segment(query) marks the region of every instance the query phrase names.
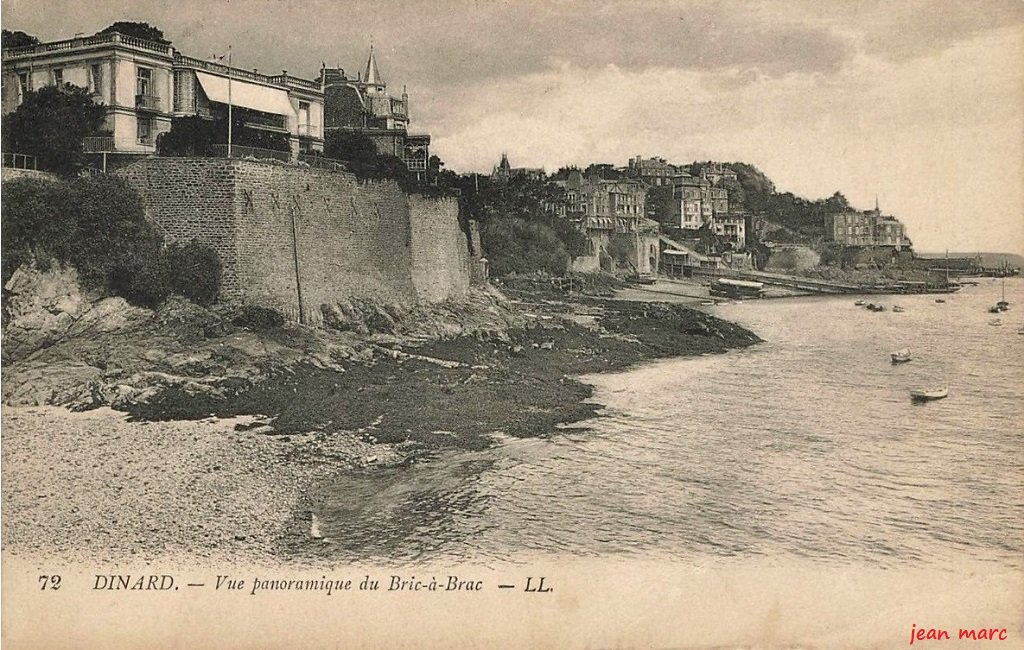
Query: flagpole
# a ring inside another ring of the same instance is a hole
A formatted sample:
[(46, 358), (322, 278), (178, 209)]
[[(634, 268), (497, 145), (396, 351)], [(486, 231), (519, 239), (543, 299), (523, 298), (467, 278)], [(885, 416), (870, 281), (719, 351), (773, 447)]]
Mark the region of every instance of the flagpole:
[(232, 87), (231, 83), (232, 79), (232, 72), (231, 68), (232, 64), (231, 51), (231, 47), (229, 44), (228, 65), (228, 120), (227, 143), (227, 158), (231, 159), (232, 147)]

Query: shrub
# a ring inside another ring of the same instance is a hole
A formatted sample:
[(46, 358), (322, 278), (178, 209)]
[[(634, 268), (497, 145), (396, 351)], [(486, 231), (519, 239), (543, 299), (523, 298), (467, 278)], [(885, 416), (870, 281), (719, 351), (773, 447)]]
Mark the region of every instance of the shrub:
[(220, 291), (221, 263), (213, 249), (199, 244), (173, 245), (164, 250), (162, 234), (145, 219), (139, 196), (120, 180), (105, 176), (57, 182), (20, 179), (4, 184), (4, 217), (0, 225), (3, 240), (2, 273), (5, 285), (19, 265), (34, 260), (44, 267), (52, 260), (75, 267), (83, 286), (90, 289), (103, 289), (136, 304), (152, 308), (163, 302), (170, 293), (178, 293), (202, 305), (211, 305)]
[(220, 290), (222, 267), (217, 252), (208, 246), (193, 242), (185, 245), (172, 244), (163, 252), (163, 268), (166, 274), (165, 278), (169, 291), (183, 296), (199, 305), (208, 306), (215, 302)]
[(162, 237), (152, 224), (145, 221), (141, 202), (137, 194), (120, 181), (109, 176), (54, 183), (23, 178), (4, 184), (5, 211), (2, 223), (3, 251), (3, 281), (7, 281), (18, 265), (32, 258), (44, 265), (52, 259), (75, 267), (84, 286), (88, 288), (106, 287), (119, 295), (128, 288), (129, 280), (149, 261), (157, 257), (162, 245)]
[(112, 290), (134, 304), (154, 309), (162, 304), (171, 293), (163, 255), (157, 254), (142, 261), (140, 265), (129, 270), (125, 269), (118, 269), (111, 284)]
[(237, 311), (235, 315), (232, 319), (232, 324), (239, 327), (243, 327), (258, 332), (278, 328), (284, 325), (285, 320), (282, 314), (275, 309), (254, 305), (243, 305)]
[(484, 224), (481, 230), (481, 241), (484, 254), (490, 262), (492, 273), (496, 276), (502, 276), (511, 273), (531, 273), (537, 271), (542, 271), (559, 276), (565, 274), (569, 257), (564, 246), (552, 229), (541, 223), (533, 222), (518, 218), (498, 218)]

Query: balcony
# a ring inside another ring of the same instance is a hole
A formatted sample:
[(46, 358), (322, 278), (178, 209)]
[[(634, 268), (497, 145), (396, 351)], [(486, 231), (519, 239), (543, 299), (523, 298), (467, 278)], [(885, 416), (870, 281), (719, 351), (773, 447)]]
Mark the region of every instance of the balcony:
[(86, 153), (102, 153), (115, 151), (114, 136), (98, 136), (96, 137), (85, 137), (83, 143), (83, 151)]
[(297, 134), (299, 137), (310, 138), (316, 138), (320, 137), (320, 129), (318, 125), (304, 124), (299, 124)]
[(135, 98), (136, 109), (141, 111), (156, 112), (160, 112), (160, 99), (158, 96), (146, 94), (137, 94)]

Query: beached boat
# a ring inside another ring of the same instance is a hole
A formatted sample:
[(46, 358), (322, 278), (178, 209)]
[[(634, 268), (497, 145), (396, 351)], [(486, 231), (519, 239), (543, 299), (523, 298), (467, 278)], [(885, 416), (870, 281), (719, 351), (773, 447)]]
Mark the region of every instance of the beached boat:
[(909, 349), (904, 348), (890, 353), (892, 363), (900, 363), (909, 362), (911, 359), (911, 353)]
[(762, 282), (757, 282), (738, 280), (727, 278), (718, 278), (711, 281), (710, 286), (709, 293), (714, 296), (733, 298), (758, 298), (762, 297), (764, 291)]
[(920, 402), (941, 399), (948, 396), (948, 387), (938, 387), (934, 388), (911, 390), (910, 393), (912, 400)]

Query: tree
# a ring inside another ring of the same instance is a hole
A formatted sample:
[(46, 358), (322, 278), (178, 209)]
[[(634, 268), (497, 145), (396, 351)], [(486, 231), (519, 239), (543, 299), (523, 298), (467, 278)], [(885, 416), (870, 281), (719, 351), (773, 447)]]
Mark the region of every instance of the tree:
[(0, 35), (0, 39), (3, 49), (39, 45), (40, 43), (39, 38), (21, 31), (14, 31), (3, 29)]
[(170, 44), (170, 41), (164, 39), (164, 34), (161, 30), (144, 22), (124, 21), (118, 21), (98, 32), (98, 34), (120, 33), (129, 36), (145, 40), (153, 41), (164, 44)]
[(16, 111), (3, 117), (3, 149), (7, 152), (27, 154), (37, 156), (40, 168), (64, 175), (73, 175), (82, 163), (84, 138), (98, 133), (104, 123), (105, 109), (102, 104), (96, 104), (88, 91), (66, 83), (63, 87), (48, 86), (35, 91), (29, 91)]
[(845, 196), (841, 193), (837, 191), (829, 198), (824, 201), (824, 206), (826, 214), (834, 214), (846, 212), (851, 210), (851, 206)]
[(377, 148), (373, 140), (363, 133), (348, 131), (333, 131), (328, 133), (325, 140), (324, 155), (329, 158), (356, 163), (373, 164), (378, 156)]
[(218, 143), (220, 131), (226, 130), (226, 121), (214, 121), (195, 116), (173, 118), (170, 130), (157, 136), (156, 144), (159, 155), (164, 156), (202, 156), (206, 154), (209, 145)]
[(616, 169), (614, 165), (606, 163), (596, 163), (588, 166), (582, 175), (589, 177), (594, 176), (606, 180), (621, 180), (626, 178), (624, 173)]

